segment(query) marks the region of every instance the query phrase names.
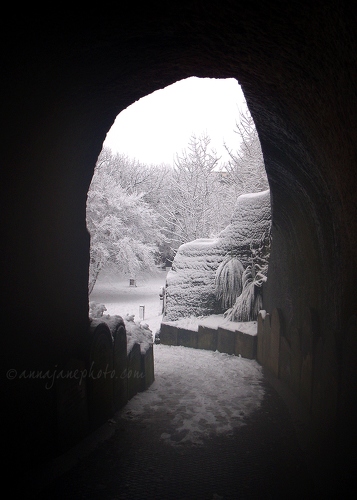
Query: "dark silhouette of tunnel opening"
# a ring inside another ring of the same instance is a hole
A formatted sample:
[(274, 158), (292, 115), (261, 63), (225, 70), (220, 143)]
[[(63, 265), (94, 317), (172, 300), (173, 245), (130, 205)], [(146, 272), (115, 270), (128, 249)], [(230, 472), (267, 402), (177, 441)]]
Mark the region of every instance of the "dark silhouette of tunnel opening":
[(45, 390), (42, 380), (16, 376), (34, 370), (52, 370), (56, 367), (79, 366), (88, 359), (88, 236), (85, 225), (85, 201), (94, 165), (107, 131), (119, 111), (142, 96), (189, 75), (236, 78), (241, 85), (258, 130), (271, 190), (274, 241), (264, 307), (270, 313), (278, 309), (284, 319), (283, 346), (278, 355), (284, 381), (307, 407), (316, 427), (314, 450), (318, 459), (347, 484), (354, 482), (356, 406), (356, 234), (356, 136), (357, 104), (355, 84), (357, 73), (356, 54), (355, 7), (332, 0), (328, 2), (258, 2), (242, 5), (231, 2), (187, 3), (129, 8), (120, 17), (89, 11), (87, 17), (57, 13), (58, 17), (26, 17), (27, 12), (8, 13), (9, 29), (4, 31), (2, 136), (3, 144), (2, 204), (4, 213), (2, 254), (4, 285), (7, 295), (7, 319), (11, 319), (11, 335), (3, 335), (3, 400), (5, 404), (4, 443), (8, 443), (8, 468), (24, 469), (58, 453), (57, 392)]

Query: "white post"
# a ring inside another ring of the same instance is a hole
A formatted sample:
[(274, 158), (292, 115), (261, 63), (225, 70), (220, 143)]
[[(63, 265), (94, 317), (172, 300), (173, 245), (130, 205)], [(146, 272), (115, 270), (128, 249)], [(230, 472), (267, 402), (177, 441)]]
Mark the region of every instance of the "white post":
[(145, 306), (139, 306), (139, 318), (140, 320), (144, 320), (145, 318)]

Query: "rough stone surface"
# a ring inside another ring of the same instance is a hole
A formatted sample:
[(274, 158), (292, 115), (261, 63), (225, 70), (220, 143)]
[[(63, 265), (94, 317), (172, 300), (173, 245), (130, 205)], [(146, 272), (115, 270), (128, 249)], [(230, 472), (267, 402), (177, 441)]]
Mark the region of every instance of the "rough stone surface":
[(263, 364), (265, 357), (265, 338), (263, 334), (264, 332), (264, 319), (261, 311), (258, 315), (257, 322), (257, 361), (261, 364)]
[(301, 335), (299, 330), (295, 328), (291, 330), (291, 387), (295, 394), (299, 394), (300, 381), (301, 373), (302, 357), (301, 350)]
[(197, 332), (181, 328), (178, 328), (177, 335), (177, 345), (188, 347), (197, 348)]
[(124, 376), (127, 366), (127, 338), (124, 324), (120, 322), (113, 332), (114, 346), (113, 345), (114, 353), (114, 366), (115, 376), (113, 384), (114, 384), (114, 400), (115, 410), (117, 410), (124, 406), (128, 400), (127, 381)]
[(91, 323), (91, 329), (92, 337), (88, 364), (87, 369), (88, 409), (91, 429), (94, 429), (105, 422), (113, 414), (114, 408), (114, 404), (113, 397), (114, 393), (113, 389), (114, 379), (110, 375), (113, 371), (113, 347), (112, 336), (109, 327), (104, 323), (99, 320), (93, 320)]
[(141, 371), (142, 377), (140, 390), (143, 391), (149, 388), (154, 381), (155, 377), (154, 364), (154, 357), (153, 346), (152, 344), (145, 353), (141, 353)]
[(131, 350), (128, 355), (127, 364), (126, 378), (128, 386), (128, 399), (130, 399), (136, 395), (140, 391), (142, 387), (143, 374), (142, 369), (141, 355), (140, 344), (134, 344)]
[(283, 335), (280, 339), (279, 365), (279, 378), (287, 383), (291, 388), (292, 384), (291, 377), (292, 379), (291, 368), (291, 346)]
[(165, 345), (178, 345), (178, 328), (162, 323), (160, 329), (160, 343), (164, 344)]
[(217, 348), (217, 330), (212, 328), (205, 327), (201, 325), (199, 325), (197, 335), (197, 347), (200, 349), (210, 350), (215, 351)]
[(235, 353), (235, 332), (233, 331), (226, 330), (222, 328), (218, 327), (217, 336), (217, 350), (222, 353), (233, 354)]
[(235, 342), (234, 355), (240, 355), (245, 358), (250, 359), (256, 359), (257, 347), (257, 336), (249, 335), (243, 332), (237, 331), (235, 333)]
[(270, 349), (270, 356), (271, 360), (270, 365), (271, 370), (276, 377), (280, 376), (279, 375), (280, 349), (281, 331), (281, 316), (282, 318), (281, 312), (277, 309), (273, 309), (271, 316), (271, 326)]

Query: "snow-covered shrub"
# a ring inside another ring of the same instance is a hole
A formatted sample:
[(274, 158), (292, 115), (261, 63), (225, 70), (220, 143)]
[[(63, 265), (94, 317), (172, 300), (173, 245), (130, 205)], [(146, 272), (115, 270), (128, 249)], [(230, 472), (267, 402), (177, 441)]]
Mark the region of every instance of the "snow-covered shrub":
[(242, 291), (242, 277), (244, 270), (242, 262), (235, 256), (227, 255), (217, 269), (215, 277), (215, 292), (217, 300), (221, 302), (222, 309), (231, 308)]
[(259, 312), (262, 307), (262, 303), (261, 286), (255, 277), (253, 277), (251, 266), (248, 266), (245, 270), (242, 277), (243, 285), (242, 293), (237, 298), (235, 304), (231, 308), (227, 310), (224, 316), (231, 321), (252, 321), (256, 320)]
[(93, 319), (95, 318), (99, 318), (103, 316), (104, 311), (108, 310), (107, 309), (104, 304), (100, 304), (93, 301), (92, 301), (90, 302), (89, 303), (89, 317)]
[(270, 189), (262, 192), (245, 194), (238, 197), (231, 223), (218, 236), (225, 251), (224, 255), (230, 254), (238, 256), (245, 267), (250, 263), (252, 248), (258, 248), (261, 243), (262, 235), (270, 231), (271, 219), (270, 194)]
[(153, 336), (151, 331), (146, 323), (138, 323), (134, 321), (134, 315), (127, 315), (124, 319), (125, 329), (126, 327), (127, 340), (128, 352), (130, 352), (134, 344), (137, 343), (140, 345), (141, 352), (144, 354), (153, 342)]
[(251, 262), (242, 273), (242, 292), (237, 298), (235, 304), (225, 312), (225, 317), (232, 321), (252, 321), (256, 320), (259, 312), (262, 308), (262, 285), (267, 280), (268, 264), (270, 253), (270, 249), (271, 239), (269, 230), (268, 234), (264, 233), (261, 239), (260, 245), (256, 249), (251, 248)]
[(214, 279), (215, 281), (215, 272), (223, 258), (223, 252), (219, 241), (215, 239), (200, 239), (181, 245), (174, 259), (172, 269), (168, 272), (166, 283), (165, 304), (164, 321), (173, 321), (183, 317), (200, 316), (216, 313), (216, 301)]
[[(231, 224), (226, 228), (214, 239), (199, 239), (180, 246), (174, 259), (172, 269), (168, 274), (166, 285), (166, 306), (164, 316), (164, 321), (174, 321), (192, 316), (206, 316), (211, 314), (222, 313), (230, 306), (234, 306), (234, 301), (241, 293), (243, 289), (239, 276), (243, 277), (241, 265), (245, 270), (250, 265), (254, 265), (254, 271), (261, 272), (265, 264), (261, 260), (262, 235), (270, 234), (270, 192), (266, 191), (239, 196)], [(224, 281), (224, 276), (228, 278), (228, 282)]]

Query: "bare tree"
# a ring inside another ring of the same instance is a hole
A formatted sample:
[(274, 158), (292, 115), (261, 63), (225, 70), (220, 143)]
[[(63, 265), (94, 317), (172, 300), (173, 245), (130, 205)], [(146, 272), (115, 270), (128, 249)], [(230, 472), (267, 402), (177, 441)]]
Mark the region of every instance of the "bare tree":
[[(170, 188), (166, 199), (162, 203), (162, 215), (167, 233), (171, 236), (172, 243), (175, 248), (186, 242), (199, 238), (211, 236), (216, 229), (219, 211), (218, 192), (222, 189), (217, 170), (219, 158), (214, 150), (210, 148), (210, 139), (206, 134), (199, 137), (192, 135), (187, 148), (176, 158), (169, 183)], [(220, 221), (221, 229), (226, 225), (224, 221)]]

